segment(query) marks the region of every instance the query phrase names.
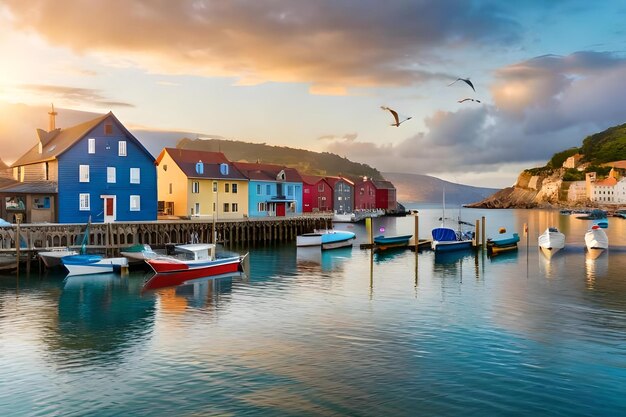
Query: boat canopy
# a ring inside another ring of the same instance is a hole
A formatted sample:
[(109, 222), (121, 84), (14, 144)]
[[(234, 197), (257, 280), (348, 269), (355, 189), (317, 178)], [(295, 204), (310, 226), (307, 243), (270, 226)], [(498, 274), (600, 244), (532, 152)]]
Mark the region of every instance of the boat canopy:
[(436, 228), (434, 229), (433, 229), (431, 233), (432, 233), (433, 240), (438, 241), (456, 241), (457, 237), (456, 233), (453, 229), (447, 228)]

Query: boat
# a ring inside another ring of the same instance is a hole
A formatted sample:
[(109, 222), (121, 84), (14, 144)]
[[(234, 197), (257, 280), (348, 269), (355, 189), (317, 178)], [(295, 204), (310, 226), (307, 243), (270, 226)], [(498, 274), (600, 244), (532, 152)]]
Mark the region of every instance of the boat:
[(381, 235), (374, 237), (375, 250), (381, 251), (390, 249), (395, 248), (401, 248), (408, 247), (409, 242), (413, 235), (404, 235), (388, 236)]
[(442, 223), (441, 227), (435, 228), (431, 231), (432, 238), (431, 247), (435, 252), (446, 252), (460, 250), (466, 250), (472, 248), (473, 240), (474, 237), (473, 232), (464, 232), (460, 229), (462, 224), (469, 224), (460, 220), (460, 210), (459, 213), (458, 224), (459, 230), (457, 231), (445, 226), (445, 187), (443, 193), (443, 202), (442, 215), (440, 219)]
[(604, 219), (602, 219), (595, 222), (594, 221), (594, 225), (596, 225), (600, 227), (601, 228), (608, 228), (609, 225), (608, 220)]
[(52, 250), (42, 251), (37, 254), (44, 264), (46, 268), (53, 268), (62, 266), (61, 261), (63, 257), (75, 255), (79, 254), (79, 252), (68, 248), (52, 248)]
[(119, 251), (121, 255), (128, 259), (129, 264), (137, 264), (141, 263), (144, 264), (145, 260), (154, 258), (158, 256), (158, 254), (152, 250), (150, 246), (146, 244), (136, 244), (129, 247), (124, 248)]
[(565, 235), (558, 231), (557, 227), (548, 227), (545, 232), (538, 237), (538, 244), (541, 251), (549, 258), (565, 247)]
[(179, 275), (178, 279), (191, 279), (238, 272), (243, 270), (242, 262), (247, 255), (241, 256), (240, 255), (220, 258), (217, 258), (215, 253), (216, 249), (215, 244), (208, 244), (195, 243), (175, 246), (174, 251), (183, 257), (163, 256), (145, 260), (156, 274), (175, 274)]
[(144, 284), (142, 288), (142, 292), (177, 286), (197, 283), (224, 278), (231, 278), (239, 276), (242, 276), (242, 272), (238, 271), (236, 272), (220, 274), (197, 278), (191, 278), (185, 273), (156, 274), (150, 277)]
[(516, 233), (511, 234), (503, 234), (496, 239), (489, 238), (487, 241), (487, 249), (489, 253), (494, 254), (513, 251), (518, 249), (517, 243), (520, 241), (519, 235)]
[(608, 238), (606, 234), (599, 225), (593, 225), (585, 234), (585, 242), (586, 246), (589, 251), (596, 250), (603, 250), (608, 249)]
[(333, 222), (336, 223), (344, 223), (355, 222), (356, 220), (356, 215), (353, 213), (339, 213), (335, 212), (333, 215)]
[(560, 212), (561, 215), (571, 215), (573, 211), (570, 209), (561, 209)]
[(355, 233), (346, 231), (339, 231), (331, 229), (326, 230), (317, 230), (312, 233), (306, 233), (296, 237), (296, 247), (319, 246), (324, 250), (351, 246), (356, 236)]
[(103, 256), (95, 254), (79, 254), (62, 257), (61, 262), (68, 271), (68, 275), (78, 275), (95, 274), (115, 272), (120, 272), (123, 267), (128, 267), (128, 261), (126, 257), (108, 258), (104, 258)]
[(9, 272), (17, 269), (18, 264), (16, 256), (13, 254), (0, 254), (0, 272)]
[(592, 211), (581, 216), (575, 216), (579, 219), (584, 220), (591, 220), (606, 219), (607, 215), (606, 211), (598, 209), (597, 209), (590, 210)]

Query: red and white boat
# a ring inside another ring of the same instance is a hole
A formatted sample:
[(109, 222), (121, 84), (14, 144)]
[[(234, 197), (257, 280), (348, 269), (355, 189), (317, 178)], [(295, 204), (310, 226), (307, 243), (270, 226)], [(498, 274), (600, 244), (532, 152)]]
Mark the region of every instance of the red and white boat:
[(245, 256), (236, 256), (221, 258), (215, 256), (215, 244), (187, 244), (175, 246), (175, 251), (182, 257), (162, 256), (146, 260), (155, 273), (162, 275), (176, 275), (176, 279), (182, 284), (187, 280), (231, 273), (242, 272), (242, 263)]

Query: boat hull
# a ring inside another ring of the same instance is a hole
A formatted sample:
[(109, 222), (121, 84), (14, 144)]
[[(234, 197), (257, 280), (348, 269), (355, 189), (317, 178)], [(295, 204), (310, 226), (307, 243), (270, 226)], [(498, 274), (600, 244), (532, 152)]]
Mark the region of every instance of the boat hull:
[(518, 248), (518, 246), (515, 242), (514, 244), (504, 245), (496, 245), (488, 246), (488, 250), (493, 254), (497, 254), (502, 253), (516, 251)]
[(449, 252), (461, 250), (467, 250), (472, 248), (472, 240), (454, 241), (439, 241), (433, 240), (431, 245), (432, 249), (436, 252)]
[(324, 250), (339, 249), (337, 248), (349, 247), (353, 245), (353, 238), (349, 238), (349, 239), (331, 242), (326, 243), (322, 243), (322, 249)]
[(543, 252), (549, 259), (565, 247), (565, 235), (561, 233), (556, 230), (546, 230), (543, 234), (539, 236), (538, 240), (539, 248)]
[(413, 235), (401, 235), (399, 236), (378, 236), (374, 238), (375, 251), (382, 251), (392, 249), (403, 248), (408, 247), (409, 242)]
[(312, 233), (303, 234), (296, 237), (296, 247), (320, 246), (324, 249), (331, 249), (351, 246), (354, 238), (355, 240), (355, 233), (346, 231), (329, 230), (319, 231)]
[(588, 250), (603, 250), (608, 249), (608, 238), (606, 234), (603, 230), (599, 229), (593, 229), (588, 231), (585, 235), (585, 243)]
[[(68, 275), (83, 275), (116, 272), (120, 271), (122, 267), (127, 267), (128, 263), (127, 259), (123, 257), (119, 257), (117, 258), (103, 258), (97, 261), (91, 262), (83, 262), (68, 260), (68, 258), (62, 259), (63, 266), (68, 270)], [(81, 255), (76, 255), (68, 257), (71, 258), (76, 257)]]
[(67, 256), (77, 255), (78, 252), (71, 250), (58, 250), (56, 251), (51, 251), (39, 252), (38, 255), (44, 264), (46, 268), (52, 268), (61, 266), (61, 258)]
[(230, 273), (241, 272), (242, 268), (241, 264), (242, 258), (238, 256), (234, 257), (205, 261), (181, 261), (174, 258), (163, 257), (152, 259), (146, 261), (156, 274), (168, 274), (177, 275), (177, 279), (182, 279), (180, 280), (199, 278)]

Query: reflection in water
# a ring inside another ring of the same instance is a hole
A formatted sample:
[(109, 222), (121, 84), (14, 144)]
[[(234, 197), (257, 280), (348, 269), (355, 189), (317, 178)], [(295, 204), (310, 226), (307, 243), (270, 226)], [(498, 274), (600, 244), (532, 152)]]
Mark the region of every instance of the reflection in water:
[(586, 278), (587, 288), (591, 290), (595, 288), (596, 279), (599, 278), (606, 277), (608, 273), (609, 257), (608, 253), (604, 254), (600, 256), (590, 251), (586, 252), (585, 262)]
[(70, 276), (63, 281), (63, 289), (58, 301), (58, 323), (56, 328), (50, 328), (50, 333), (46, 339), (55, 360), (61, 362), (72, 361), (79, 357), (86, 356), (95, 361), (108, 361), (123, 353), (125, 347), (137, 343), (150, 332), (154, 316), (154, 302), (152, 298), (142, 299), (137, 297), (142, 284), (141, 280), (122, 278), (116, 274), (99, 274), (83, 276)]
[(347, 247), (328, 250), (323, 250), (319, 247), (298, 247), (296, 253), (297, 265), (299, 270), (305, 270), (309, 269), (314, 270), (320, 270), (326, 272), (338, 271), (342, 269), (346, 261), (352, 257), (352, 247)]
[(559, 277), (559, 274), (564, 270), (566, 254), (560, 253), (550, 258), (544, 256), (542, 252), (540, 252), (538, 257), (539, 263), (539, 268), (541, 272), (546, 278), (550, 279)]

